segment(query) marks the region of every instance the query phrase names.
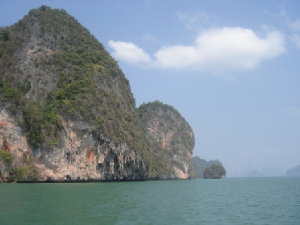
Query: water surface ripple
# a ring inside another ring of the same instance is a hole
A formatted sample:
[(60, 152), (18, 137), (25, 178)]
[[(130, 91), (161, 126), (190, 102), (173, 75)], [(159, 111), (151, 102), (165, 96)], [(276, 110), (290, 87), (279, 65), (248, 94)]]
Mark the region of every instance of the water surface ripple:
[(106, 224), (116, 224), (120, 225), (135, 224), (151, 224), (155, 225), (162, 224), (209, 224), (216, 225), (220, 224), (271, 225), (300, 225), (300, 178), (292, 178), (282, 177), (280, 178), (229, 178), (218, 180), (157, 181), (108, 183), (67, 183), (13, 184), (0, 184), (0, 225), (26, 225), (53, 224), (57, 225)]

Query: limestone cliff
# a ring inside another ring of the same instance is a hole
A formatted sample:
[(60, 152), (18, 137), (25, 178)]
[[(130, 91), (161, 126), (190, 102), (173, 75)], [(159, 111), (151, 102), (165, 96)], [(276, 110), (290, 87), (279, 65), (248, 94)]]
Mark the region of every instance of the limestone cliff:
[(130, 89), (129, 83), (115, 61), (104, 48), (88, 30), (80, 25), (77, 20), (64, 11), (43, 6), (38, 9), (31, 10), (29, 14), (12, 26), (0, 29), (0, 175), (3, 179), (34, 180), (50, 180), (54, 181), (71, 180), (142, 180), (147, 179), (148, 167), (147, 148), (141, 123), (136, 114), (135, 101)]
[(131, 92), (129, 83), (117, 63), (91, 33), (64, 10), (52, 9), (46, 5), (39, 8), (31, 10), (28, 15), (10, 27), (0, 28), (0, 180), (24, 182), (31, 181), (95, 181), (118, 180), (143, 180), (151, 178), (174, 179), (172, 178), (187, 179), (190, 175), (190, 165), (194, 144), (194, 136), (191, 128), (185, 120), (173, 107), (157, 102), (142, 105), (139, 109), (135, 109), (135, 100)]
[[(86, 181), (119, 180), (143, 180), (147, 179), (147, 169), (143, 159), (128, 147), (127, 143), (120, 143), (116, 144), (109, 139), (98, 133), (89, 131), (93, 129), (93, 125), (86, 122), (72, 119), (68, 120), (62, 120), (63, 129), (60, 133), (60, 146), (50, 146), (45, 145), (35, 149), (28, 141), (24, 130), (18, 123), (15, 116), (12, 116), (5, 105), (0, 104), (0, 147), (2, 154), (6, 152), (11, 154), (15, 157), (9, 165), (6, 164), (4, 158), (0, 156), (0, 170), (5, 181), (9, 181), (9, 179), (16, 179), (19, 181)], [(22, 171), (30, 166), (31, 164), (38, 174), (34, 178), (32, 172)], [(33, 156), (29, 162), (28, 156)]]
[(146, 132), (146, 137), (149, 147), (150, 169), (149, 174), (150, 178), (165, 179), (186, 179), (190, 177), (190, 162), (192, 157), (195, 141), (193, 131), (188, 123), (180, 114), (180, 113), (171, 106), (162, 103), (158, 101), (157, 101), (141, 105), (138, 110), (140, 118), (141, 118), (145, 126)]

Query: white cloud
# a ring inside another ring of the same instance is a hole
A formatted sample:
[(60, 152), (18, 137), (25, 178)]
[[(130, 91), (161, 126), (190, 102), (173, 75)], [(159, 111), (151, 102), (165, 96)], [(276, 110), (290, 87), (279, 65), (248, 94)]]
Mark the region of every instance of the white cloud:
[(131, 43), (110, 41), (109, 44), (115, 51), (112, 55), (118, 60), (122, 60), (134, 64), (145, 63), (149, 66), (160, 68), (175, 69), (188, 69), (205, 70), (216, 73), (220, 73), (233, 70), (246, 69), (250, 69), (256, 67), (263, 61), (279, 56), (285, 52), (285, 41), (284, 37), (280, 32), (274, 31), (267, 32), (264, 38), (258, 36), (255, 32), (250, 29), (246, 29), (238, 27), (224, 27), (204, 30), (199, 34), (193, 45), (183, 45), (165, 46), (154, 53), (152, 61), (149, 55), (140, 48)]
[(199, 53), (197, 49), (193, 46), (182, 46), (178, 45), (176, 46), (164, 47), (156, 52), (154, 55), (155, 59), (155, 65), (156, 67), (167, 68), (181, 68), (193, 66), (195, 64), (199, 61)]
[(110, 40), (108, 44), (114, 51), (112, 54), (115, 59), (123, 61), (130, 64), (137, 65), (147, 65), (151, 63), (151, 59), (149, 55), (142, 49), (130, 42), (114, 41)]

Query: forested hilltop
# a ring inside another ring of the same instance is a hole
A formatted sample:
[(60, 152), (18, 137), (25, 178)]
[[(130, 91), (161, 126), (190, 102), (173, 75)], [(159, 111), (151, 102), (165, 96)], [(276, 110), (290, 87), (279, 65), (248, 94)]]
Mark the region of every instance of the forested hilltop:
[(213, 160), (207, 161), (197, 156), (196, 156), (191, 159), (191, 163), (192, 173), (193, 177), (199, 178), (203, 178), (205, 177), (204, 174), (206, 170), (207, 169), (215, 165), (220, 166), (222, 166), (222, 163), (218, 160)]
[[(39, 8), (31, 10), (28, 15), (10, 27), (0, 28), (0, 161), (0, 176), (2, 180), (35, 181), (76, 181), (99, 180), (143, 180), (148, 179), (149, 171), (156, 171), (155, 176), (162, 177), (164, 172), (156, 170), (160, 158), (149, 154), (151, 145), (147, 139), (147, 128), (140, 110), (137, 112), (134, 98), (131, 92), (129, 83), (115, 61), (93, 35), (63, 9), (52, 9), (46, 5)], [(183, 168), (185, 174), (189, 170), (189, 166)], [(192, 144), (188, 154), (192, 154)]]

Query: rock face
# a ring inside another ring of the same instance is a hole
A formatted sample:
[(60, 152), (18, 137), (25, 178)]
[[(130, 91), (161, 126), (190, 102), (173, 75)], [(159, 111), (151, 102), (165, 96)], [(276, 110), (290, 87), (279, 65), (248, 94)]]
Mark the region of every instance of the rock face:
[(148, 171), (147, 147), (141, 122), (136, 115), (135, 101), (130, 89), (129, 83), (115, 61), (95, 38), (71, 16), (64, 11), (43, 6), (38, 9), (31, 10), (29, 14), (12, 26), (0, 29), (0, 159), (1, 176), (25, 181), (35, 179), (56, 181), (69, 180), (142, 180), (147, 179)]
[[(33, 148), (28, 142), (24, 131), (13, 116), (6, 109), (3, 103), (0, 108), (0, 150), (12, 153), (15, 157), (11, 165), (7, 166), (0, 161), (0, 168), (3, 173), (7, 172), (9, 168), (16, 168), (29, 163), (24, 162), (24, 155), (32, 155), (34, 160), (30, 163), (39, 171), (39, 181), (69, 181), (112, 180), (143, 180), (147, 179), (147, 168), (142, 158), (129, 148), (126, 143), (121, 143), (117, 144), (99, 134), (88, 131), (92, 126), (86, 122), (74, 120), (63, 121), (63, 129), (60, 136), (61, 140), (61, 145), (56, 147), (49, 147), (45, 146), (40, 148)], [(2, 174), (6, 177), (9, 175)]]
[(181, 179), (188, 179), (190, 176), (190, 162), (192, 157), (195, 141), (193, 131), (188, 123), (180, 114), (177, 110), (170, 106), (157, 101), (150, 103), (141, 105), (138, 110), (139, 115), (145, 125), (146, 133), (146, 137), (149, 147), (150, 168), (149, 175), (151, 179), (170, 179), (174, 178)]
[(129, 83), (115, 61), (93, 35), (75, 19), (63, 10), (53, 9), (42, 5), (40, 8), (31, 10), (24, 18), (10, 27), (0, 28), (0, 179), (6, 181), (69, 181), (144, 180), (149, 178), (172, 178), (187, 179), (190, 175), (190, 165), (194, 144), (194, 136), (190, 126), (173, 107), (157, 102), (142, 105), (139, 109), (135, 109), (135, 100), (131, 92)]

